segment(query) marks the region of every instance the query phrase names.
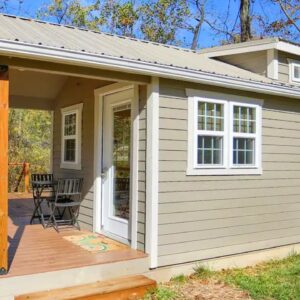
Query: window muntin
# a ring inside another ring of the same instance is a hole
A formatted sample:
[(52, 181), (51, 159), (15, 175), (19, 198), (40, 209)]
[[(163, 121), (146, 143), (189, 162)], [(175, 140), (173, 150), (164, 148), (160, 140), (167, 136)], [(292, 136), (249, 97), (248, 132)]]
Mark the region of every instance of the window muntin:
[(251, 138), (233, 138), (233, 164), (236, 165), (253, 165), (255, 162), (255, 139)]
[(75, 111), (74, 113), (66, 114), (64, 116), (64, 137), (63, 135), (64, 143), (64, 161), (67, 162), (75, 162), (76, 160), (76, 126), (77, 122), (76, 121), (77, 117), (77, 113)]
[(198, 105), (198, 130), (217, 131), (222, 131), (224, 126), (224, 111), (223, 106), (222, 104), (205, 102), (199, 102)]
[(62, 135), (61, 164), (61, 168), (81, 169), (81, 128), (82, 112), (82, 108), (83, 104), (80, 104), (69, 107), (61, 109), (62, 115)]
[(255, 108), (251, 107), (239, 106), (233, 106), (234, 114), (234, 121), (233, 119), (234, 125), (233, 130), (234, 132), (245, 133), (255, 133), (256, 117), (256, 112)]
[(222, 103), (214, 102), (202, 101), (198, 101), (197, 116), (197, 128), (196, 133), (197, 145), (196, 162), (197, 166), (201, 167), (210, 166), (222, 166), (223, 162), (223, 156), (224, 116), (224, 106)]
[(256, 131), (257, 133), (256, 125), (257, 123), (256, 118), (257, 112), (257, 108), (252, 106), (242, 105), (233, 104), (231, 109), (234, 111), (232, 112), (233, 118), (231, 128), (232, 126), (232, 149), (233, 153), (232, 158), (232, 167), (240, 167), (255, 166), (256, 138)]
[(200, 136), (199, 134), (198, 139), (198, 154), (197, 163), (200, 165), (222, 165), (223, 154), (223, 138), (221, 137), (205, 136)]
[[(226, 175), (249, 174), (262, 174), (261, 159), (261, 111), (263, 100), (255, 99), (233, 95), (187, 89), (187, 93), (189, 97), (188, 112), (188, 126), (189, 130), (188, 139), (188, 156), (187, 175)], [(218, 119), (222, 125), (217, 126)], [(241, 142), (246, 138), (246, 144)], [(221, 104), (221, 106), (211, 105), (212, 104)]]

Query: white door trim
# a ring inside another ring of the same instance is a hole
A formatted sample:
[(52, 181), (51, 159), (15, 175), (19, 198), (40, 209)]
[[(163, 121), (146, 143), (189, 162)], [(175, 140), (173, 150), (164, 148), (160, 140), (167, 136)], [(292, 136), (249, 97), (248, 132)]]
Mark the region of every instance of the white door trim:
[(150, 257), (150, 268), (157, 268), (158, 252), (158, 189), (159, 167), (159, 78), (153, 76), (151, 83), (147, 88), (147, 149), (146, 172), (146, 253), (148, 253)]
[(132, 88), (134, 89), (134, 99), (132, 99), (132, 112), (133, 116), (132, 133), (132, 156), (135, 159), (132, 159), (131, 174), (132, 178), (131, 183), (131, 228), (131, 247), (135, 249), (137, 248), (137, 220), (138, 212), (137, 214), (138, 206), (138, 150), (139, 128), (139, 100), (138, 85), (134, 85), (126, 83), (117, 83), (99, 88), (94, 90), (95, 102), (94, 109), (94, 189), (93, 216), (93, 231), (96, 232), (101, 233), (102, 221), (102, 180), (101, 176), (102, 170), (102, 122), (103, 122), (102, 118), (103, 100), (105, 95), (123, 91)]

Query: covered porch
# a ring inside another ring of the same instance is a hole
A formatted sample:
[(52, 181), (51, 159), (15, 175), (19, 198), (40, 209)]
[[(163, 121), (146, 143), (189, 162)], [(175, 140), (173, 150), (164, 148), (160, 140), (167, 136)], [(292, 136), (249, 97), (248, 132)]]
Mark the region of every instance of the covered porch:
[(77, 229), (67, 228), (63, 229), (58, 233), (52, 228), (45, 229), (39, 224), (29, 224), (33, 209), (32, 195), (24, 193), (11, 193), (9, 196), (8, 245), (8, 262), (9, 272), (0, 278), (26, 275), (78, 268), (88, 266), (106, 264), (147, 257), (143, 252), (132, 249), (127, 245), (121, 246), (119, 250), (103, 252), (98, 252), (88, 251), (64, 238), (79, 235), (92, 234), (92, 232), (85, 230), (78, 231)]
[[(31, 60), (0, 56), (0, 138), (1, 142), (0, 157), (0, 251), (0, 288), (5, 286), (8, 279), (26, 276), (36, 276), (53, 272), (80, 270), (80, 277), (86, 267), (99, 267), (98, 272), (106, 270), (111, 263), (115, 267), (121, 262), (120, 273), (115, 272), (116, 276), (136, 273), (149, 268), (149, 264), (145, 247), (145, 197), (145, 175), (139, 181), (137, 174), (144, 175), (145, 169), (145, 164), (143, 152), (146, 148), (139, 148), (139, 144), (145, 144), (136, 139), (131, 141), (131, 151), (130, 190), (130, 223), (128, 227), (129, 233), (127, 242), (102, 230), (101, 210), (103, 205), (102, 180), (102, 144), (103, 140), (102, 131), (102, 108), (103, 94), (110, 92), (110, 86), (132, 86), (135, 90), (136, 111), (133, 120), (133, 130), (139, 131), (145, 140), (145, 125), (144, 104), (147, 100), (147, 87), (151, 81), (150, 77), (97, 69), (52, 63), (32, 61)], [(51, 171), (56, 178), (80, 177), (84, 179), (83, 197), (79, 218), (82, 230), (72, 229), (64, 229), (58, 232), (51, 228), (44, 229), (40, 223), (30, 225), (30, 220), (33, 210), (32, 194), (8, 194), (8, 157), (7, 153), (8, 145), (8, 113), (10, 107), (25, 109), (39, 109), (52, 111), (54, 115), (53, 130), (53, 145)], [(82, 157), (80, 168), (66, 168), (61, 162), (62, 119), (61, 111), (64, 107), (76, 104), (83, 102), (81, 153)], [(94, 253), (70, 242), (65, 237), (80, 235), (86, 233), (95, 233), (122, 244), (122, 249), (103, 253)], [(62, 283), (58, 282), (53, 288), (63, 287)], [(93, 279), (100, 280), (108, 276), (102, 275)], [(91, 277), (86, 276), (87, 282), (91, 282)], [(138, 151), (143, 155), (138, 158)], [(113, 277), (110, 272), (108, 278)], [(135, 268), (136, 263), (139, 267)]]

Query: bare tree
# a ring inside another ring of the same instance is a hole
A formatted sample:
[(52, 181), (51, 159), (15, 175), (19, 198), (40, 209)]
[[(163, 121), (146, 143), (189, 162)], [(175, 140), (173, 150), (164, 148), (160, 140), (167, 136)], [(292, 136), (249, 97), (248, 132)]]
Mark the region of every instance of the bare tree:
[(240, 24), (241, 28), (240, 30), (241, 42), (244, 42), (252, 39), (251, 31), (251, 25), (250, 8), (251, 0), (240, 0)]
[[(299, 13), (300, 5), (300, 1), (298, 0), (275, 0), (273, 1), (279, 5), (281, 10), (285, 16), (287, 20), (286, 23), (286, 25), (292, 25), (299, 33), (300, 31), (300, 27), (298, 23), (296, 22), (298, 22), (300, 18)], [(283, 20), (282, 23), (284, 23)]]
[(196, 25), (192, 28), (193, 38), (191, 48), (193, 50), (195, 50), (197, 48), (199, 39), (200, 31), (201, 33), (202, 26), (205, 20), (205, 6), (207, 2), (207, 0), (192, 0), (191, 3), (195, 8), (195, 17)]

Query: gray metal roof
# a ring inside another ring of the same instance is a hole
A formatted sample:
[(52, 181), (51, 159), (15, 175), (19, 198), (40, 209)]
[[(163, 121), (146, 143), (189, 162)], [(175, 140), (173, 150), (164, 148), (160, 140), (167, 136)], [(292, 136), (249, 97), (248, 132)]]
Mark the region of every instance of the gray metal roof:
[(141, 40), (82, 29), (69, 26), (64, 26), (46, 22), (6, 15), (0, 15), (0, 41), (11, 41), (33, 45), (51, 47), (95, 55), (103, 55), (152, 63), (156, 65), (165, 65), (177, 67), (187, 70), (199, 71), (250, 80), (258, 81), (268, 83), (274, 82), (267, 78), (225, 63), (214, 60), (203, 56), (194, 51), (182, 48), (164, 45)]

